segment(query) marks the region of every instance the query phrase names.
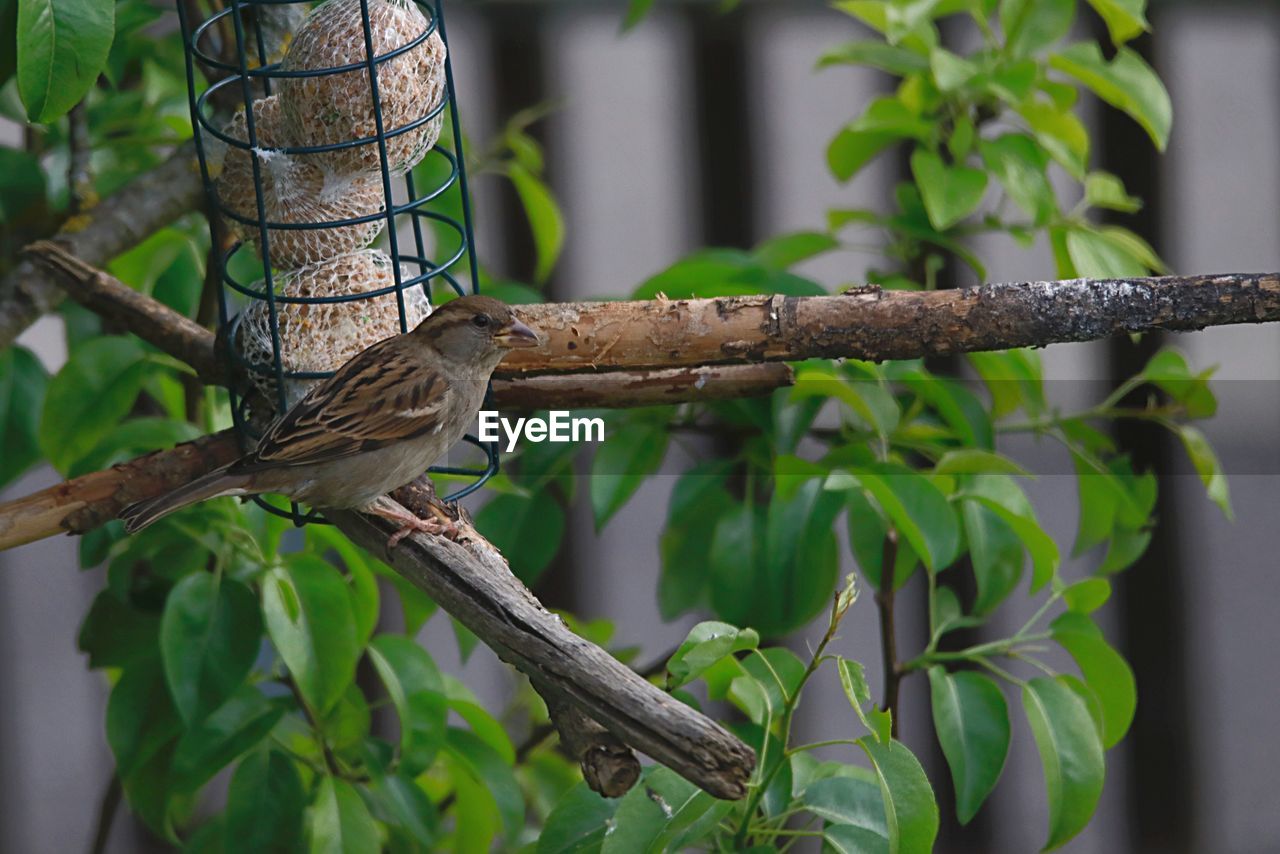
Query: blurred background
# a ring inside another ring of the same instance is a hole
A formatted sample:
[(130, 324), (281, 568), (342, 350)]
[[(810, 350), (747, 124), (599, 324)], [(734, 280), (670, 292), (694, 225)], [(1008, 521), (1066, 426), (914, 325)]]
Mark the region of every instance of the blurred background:
[[(859, 34), (853, 20), (808, 0), (750, 0), (726, 17), (711, 3), (663, 3), (639, 29), (621, 37), (619, 2), (456, 2), (448, 3), (450, 43), (464, 125), (475, 145), (519, 109), (549, 102), (558, 106), (534, 131), (548, 151), (548, 176), (566, 214), (566, 253), (549, 287), (552, 300), (618, 296), (699, 245), (746, 247), (785, 230), (823, 227), (828, 206), (885, 205), (903, 164), (885, 156), (848, 186), (836, 184), (825, 167), (826, 144), (888, 81), (873, 71), (813, 70), (822, 51)], [(1091, 827), (1066, 847), (1071, 852), (1280, 852), (1280, 743), (1273, 711), (1280, 705), (1280, 563), (1274, 541), (1280, 522), (1280, 327), (1229, 327), (1175, 338), (1197, 368), (1218, 365), (1219, 416), (1205, 426), (1229, 476), (1236, 518), (1228, 522), (1208, 501), (1167, 435), (1134, 429), (1119, 436), (1139, 461), (1161, 473), (1160, 526), (1148, 554), (1126, 574), (1099, 618), (1137, 672), (1139, 707), (1134, 729), (1110, 754), (1103, 803)], [(1179, 273), (1280, 270), (1280, 15), (1272, 3), (1157, 2), (1149, 13), (1155, 35), (1137, 42), (1171, 90), (1175, 120), (1169, 152), (1157, 157), (1141, 129), (1116, 113), (1091, 108), (1096, 165), (1118, 174), (1148, 205), (1131, 223)], [(86, 851), (112, 765), (103, 730), (107, 685), (74, 648), (78, 624), (104, 577), (77, 571), (72, 540), (58, 538), (0, 554), (0, 684), (21, 687), (0, 701), (0, 852)], [(536, 590), (550, 606), (617, 622), (617, 645), (638, 645), (645, 663), (672, 650), (695, 620), (664, 625), (656, 604), (657, 544), (674, 476), (653, 478), (603, 532), (594, 535), (589, 506), (577, 506), (563, 550)], [(939, 851), (1034, 852), (1044, 841), (1046, 812), (1039, 760), (1023, 717), (1013, 713), (1015, 740), (1004, 776), (987, 806), (966, 829), (947, 823), (951, 783), (930, 726), (926, 684), (904, 684), (902, 737), (923, 760), (943, 806)], [(1111, 381), (1131, 375), (1155, 347), (1150, 339), (1052, 347), (1044, 354), (1053, 399), (1065, 407), (1098, 401)], [(480, 253), (495, 273), (528, 279), (535, 253), (517, 200), (507, 185), (481, 179), (476, 188)], [(1052, 448), (1029, 443), (1008, 448), (1043, 474), (1029, 489), (1042, 520), (1062, 545), (1072, 542), (1078, 510), (1069, 463)], [(483, 649), (462, 669), (448, 622), (436, 616), (422, 638), (443, 666), (450, 663), (487, 702), (499, 707), (514, 689), (510, 672)], [(832, 673), (813, 682), (800, 709), (802, 741), (852, 734), (857, 726)], [(1051, 278), (1049, 249), (986, 241), (977, 247), (995, 282)], [(868, 596), (856, 606), (834, 651), (864, 661), (874, 683), (880, 655), (875, 610)], [(830, 287), (859, 281), (875, 254), (849, 252), (822, 257), (803, 271)], [(900, 593), (899, 643), (909, 650), (923, 645), (924, 590)], [(20, 339), (54, 369), (66, 350), (60, 320), (45, 319)], [(108, 851), (158, 850), (127, 818), (116, 822)], [(7, 498), (53, 483), (46, 470), (11, 486)], [(1013, 630), (1026, 616), (1015, 593), (999, 622)], [(1098, 557), (1089, 555), (1066, 566), (1068, 576), (1087, 573)], [(665, 471), (673, 476), (689, 462), (672, 456)], [(0, 126), (4, 141), (20, 138), (19, 126)], [(803, 651), (804, 635), (787, 641)]]

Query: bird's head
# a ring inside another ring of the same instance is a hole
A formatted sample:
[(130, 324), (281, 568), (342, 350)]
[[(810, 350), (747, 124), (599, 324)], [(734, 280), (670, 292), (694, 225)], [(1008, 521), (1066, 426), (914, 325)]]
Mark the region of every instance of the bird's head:
[(440, 306), (413, 331), (414, 336), (426, 341), (443, 356), (467, 365), (492, 369), (508, 349), (538, 346), (540, 342), (540, 334), (519, 319), (508, 305), (494, 298), (482, 296), (464, 296)]

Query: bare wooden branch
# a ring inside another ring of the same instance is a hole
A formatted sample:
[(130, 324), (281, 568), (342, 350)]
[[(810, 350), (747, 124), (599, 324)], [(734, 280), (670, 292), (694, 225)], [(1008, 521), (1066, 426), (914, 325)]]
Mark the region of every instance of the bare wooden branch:
[(626, 368), (631, 369), (845, 357), (878, 361), (1093, 340), (1120, 334), (1157, 330), (1196, 330), (1209, 326), (1280, 321), (1280, 274), (1269, 273), (1016, 283), (930, 292), (884, 291), (872, 286), (829, 297), (754, 296), (712, 299), (549, 304), (520, 306), (521, 315), (550, 336), (546, 346), (511, 354), (498, 369), (503, 376), (540, 373)]
[[(620, 742), (646, 754), (717, 797), (735, 799), (744, 796), (756, 757), (746, 745), (707, 717), (657, 688), (595, 645), (577, 636), (555, 615), (549, 612), (511, 573), (500, 553), (466, 525), (462, 542), (422, 535), (410, 536), (389, 552), (385, 543), (395, 527), (354, 512), (329, 513), (329, 517), (349, 538), (386, 562), (487, 643), (504, 660), (528, 674), (540, 691), (563, 700), (608, 730)], [(603, 755), (588, 758), (604, 773), (625, 772), (626, 761), (615, 745)], [(624, 777), (608, 783), (619, 787)]]
[[(203, 196), (193, 143), (187, 143), (177, 148), (163, 164), (139, 177), (91, 209), (69, 220), (53, 238), (77, 257), (91, 264), (102, 264), (198, 206)], [(39, 317), (54, 308), (65, 295), (46, 272), (28, 260), (20, 263), (0, 280), (0, 349), (9, 346), (17, 336)]]
[(0, 505), (0, 551), (64, 532), (83, 534), (115, 518), (121, 509), (131, 503), (164, 493), (236, 458), (240, 452), (234, 432), (228, 430), (134, 459), (105, 470), (81, 476), (33, 494)]

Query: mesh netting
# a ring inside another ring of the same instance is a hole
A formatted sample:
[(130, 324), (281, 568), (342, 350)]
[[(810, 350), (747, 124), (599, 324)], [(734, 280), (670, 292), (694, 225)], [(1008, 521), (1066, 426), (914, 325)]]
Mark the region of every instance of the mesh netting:
[[(253, 102), (257, 147), (250, 150), (228, 145), (216, 187), (224, 206), (249, 222), (228, 217), (234, 236), (259, 248), (260, 234), (252, 159), (258, 159), (265, 216), (271, 223), (319, 224), (374, 215), (385, 209), (383, 184), (377, 172), (350, 176), (335, 172), (319, 154), (288, 153), (278, 150), (292, 143), (284, 133), (279, 94)], [(269, 229), (270, 255), (274, 265), (284, 268), (298, 267), (369, 245), (381, 231), (386, 221), (381, 217), (351, 225), (311, 229)], [(248, 145), (245, 110), (239, 111), (223, 130), (229, 136)]]
[[(320, 76), (286, 78), (280, 82), (285, 126), (298, 145), (319, 146), (369, 138), (369, 143), (319, 154), (338, 172), (347, 174), (380, 169), (380, 153), (376, 144), (377, 122), (367, 68)], [(393, 173), (400, 173), (417, 164), (438, 139), (443, 122), (442, 114), (426, 119), (441, 104), (445, 87), (445, 45), (436, 31), (424, 41), (378, 66), (377, 91), (386, 143), (388, 163)], [(314, 71), (363, 62), (367, 58), (360, 0), (329, 0), (315, 9), (297, 33), (282, 64), (286, 71)], [(427, 31), (430, 23), (414, 4), (397, 0), (368, 0), (370, 37), (376, 56), (399, 50)]]

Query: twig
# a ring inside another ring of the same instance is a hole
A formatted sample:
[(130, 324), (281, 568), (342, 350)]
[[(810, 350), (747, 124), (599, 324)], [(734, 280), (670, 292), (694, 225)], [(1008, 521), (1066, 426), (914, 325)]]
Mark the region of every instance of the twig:
[(898, 659), (895, 618), (895, 567), (898, 549), (898, 536), (896, 530), (890, 529), (883, 542), (881, 569), (881, 582), (875, 596), (879, 612), (883, 669), (885, 682), (883, 708), (891, 714), (891, 735), (898, 738), (900, 726), (898, 716), (900, 685), (902, 673)]
[(69, 197), (69, 212), (74, 216), (81, 213), (94, 205), (96, 201), (91, 170), (91, 159), (92, 151), (87, 122), (85, 101), (81, 100), (68, 113), (68, 148), (69, 152), (67, 178)]
[(96, 826), (90, 849), (90, 854), (104, 854), (107, 848), (112, 827), (121, 802), (123, 792), (122, 784), (117, 771), (113, 767), (110, 778), (101, 798)]

